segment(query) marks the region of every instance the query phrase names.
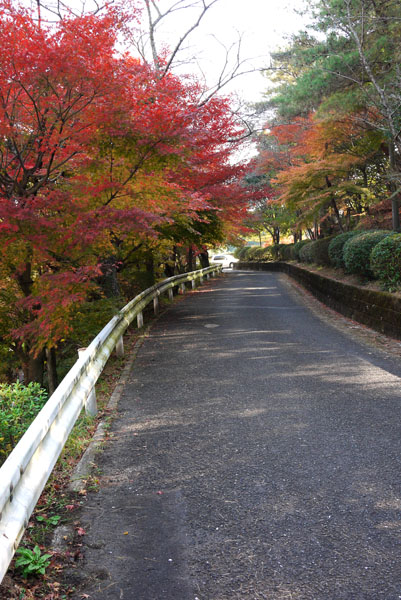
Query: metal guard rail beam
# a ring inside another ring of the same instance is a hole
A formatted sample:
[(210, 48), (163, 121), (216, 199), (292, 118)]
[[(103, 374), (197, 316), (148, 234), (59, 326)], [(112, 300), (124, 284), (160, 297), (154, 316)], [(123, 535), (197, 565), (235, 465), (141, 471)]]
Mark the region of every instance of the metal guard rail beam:
[[(115, 346), (135, 317), (141, 316), (144, 308), (163, 293), (187, 282), (203, 281), (203, 277), (221, 271), (221, 265), (214, 266), (169, 278), (145, 290), (126, 305), (116, 316), (112, 318), (81, 355), (39, 413), (0, 469), (0, 583), (5, 574), (26, 528), (30, 517), (57, 460), (80, 413), (94, 389), (95, 384)], [(138, 325), (142, 323), (141, 318)]]

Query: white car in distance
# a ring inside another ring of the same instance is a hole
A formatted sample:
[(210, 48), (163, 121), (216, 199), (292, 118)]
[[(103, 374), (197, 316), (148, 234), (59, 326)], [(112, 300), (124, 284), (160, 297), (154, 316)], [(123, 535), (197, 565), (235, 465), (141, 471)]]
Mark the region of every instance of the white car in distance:
[(230, 254), (222, 253), (220, 254), (213, 255), (209, 262), (212, 264), (222, 264), (223, 268), (233, 268), (234, 264), (238, 262), (239, 259)]

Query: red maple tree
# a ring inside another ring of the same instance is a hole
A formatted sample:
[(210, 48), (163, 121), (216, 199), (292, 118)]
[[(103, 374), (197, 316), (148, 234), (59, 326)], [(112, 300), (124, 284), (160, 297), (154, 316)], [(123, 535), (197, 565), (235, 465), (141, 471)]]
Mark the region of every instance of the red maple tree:
[(177, 215), (193, 223), (207, 221), (207, 214), (214, 210), (224, 222), (236, 222), (245, 205), (247, 193), (240, 182), (245, 166), (232, 164), (229, 157), (242, 136), (226, 99), (215, 97), (204, 103), (199, 102), (201, 89), (198, 83), (176, 77), (170, 72), (161, 76), (159, 71), (126, 54), (116, 51), (117, 35), (128, 18), (121, 10), (109, 9), (100, 14), (65, 18), (46, 28), (31, 11), (13, 3), (2, 1), (0, 5), (0, 133), (0, 230), (1, 236), (0, 269), (3, 280), (0, 313), (3, 323), (9, 322), (10, 312), (6, 305), (13, 298), (12, 329), (3, 326), (0, 333), (10, 341), (23, 366), (26, 381), (41, 379), (45, 351), (49, 353), (70, 330), (74, 309), (93, 292), (104, 264), (116, 255), (116, 248), (159, 235), (161, 224), (173, 223)]

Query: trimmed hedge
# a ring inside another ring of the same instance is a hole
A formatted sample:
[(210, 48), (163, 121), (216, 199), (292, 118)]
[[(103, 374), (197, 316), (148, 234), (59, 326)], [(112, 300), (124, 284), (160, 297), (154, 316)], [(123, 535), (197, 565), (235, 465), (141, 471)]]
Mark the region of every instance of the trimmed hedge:
[(251, 247), (249, 251), (248, 252), (247, 256), (249, 260), (259, 261), (263, 261), (267, 259), (265, 258), (264, 253), (264, 248), (258, 247)]
[(237, 248), (234, 253), (234, 256), (240, 260), (246, 260), (249, 247), (250, 246), (244, 246), (238, 249), (239, 248)]
[(353, 237), (346, 242), (344, 246), (343, 253), (345, 268), (347, 272), (371, 278), (374, 276), (370, 268), (370, 256), (371, 252), (376, 245), (392, 233), (388, 231), (380, 230), (382, 231), (370, 231)]
[(336, 268), (345, 268), (343, 253), (344, 246), (347, 241), (356, 235), (363, 232), (350, 231), (338, 235), (331, 239), (328, 249), (328, 253), (331, 264)]
[(281, 260), (290, 260), (292, 244), (279, 244), (264, 247), (254, 246), (247, 246), (240, 249), (236, 254), (239, 259), (243, 261), (267, 262)]
[(293, 259), (294, 244), (284, 244), (280, 245), (280, 260), (288, 261)]
[(265, 255), (268, 256), (268, 260), (271, 261), (275, 261), (279, 259), (280, 253), (280, 245), (273, 245), (264, 248), (265, 252)]
[(313, 246), (315, 243), (315, 241), (312, 241), (308, 244), (306, 244), (301, 247), (299, 251), (299, 259), (301, 262), (308, 263), (312, 263), (313, 261), (312, 254), (312, 250)]
[(283, 260), (283, 252), (285, 252), (286, 244), (276, 244), (272, 246), (271, 245), (272, 253), (272, 260)]
[(304, 239), (293, 244), (292, 249), (292, 258), (295, 260), (299, 261), (300, 259), (299, 253), (300, 253), (301, 248), (307, 244), (312, 242), (312, 240), (308, 239)]
[(329, 245), (333, 238), (332, 235), (328, 237), (319, 239), (313, 242), (310, 246), (310, 255), (313, 263), (323, 266), (328, 266), (331, 264), (328, 252)]
[(372, 250), (370, 256), (370, 267), (375, 277), (379, 280), (389, 289), (396, 289), (401, 283), (401, 233), (396, 233), (383, 238)]

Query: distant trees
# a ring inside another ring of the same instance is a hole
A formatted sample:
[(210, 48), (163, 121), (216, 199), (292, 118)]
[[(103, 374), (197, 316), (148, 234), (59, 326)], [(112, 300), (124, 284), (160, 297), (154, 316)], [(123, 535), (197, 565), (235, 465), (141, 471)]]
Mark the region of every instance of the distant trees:
[[(267, 126), (267, 131), (262, 137), (259, 164), (260, 173), (269, 172), (275, 162), (277, 169), (276, 183), (279, 201), (297, 212), (300, 226), (329, 231), (335, 229), (342, 231), (352, 226), (352, 221), (374, 210), (375, 205), (387, 201), (390, 207), (393, 229), (399, 230), (399, 204), (401, 180), (401, 100), (400, 70), (401, 5), (396, 0), (316, 0), (313, 9), (314, 21), (311, 33), (303, 32), (294, 37), (289, 47), (275, 54), (269, 71), (276, 85), (271, 90), (265, 106), (276, 114)], [(265, 137), (272, 141), (266, 145)]]

